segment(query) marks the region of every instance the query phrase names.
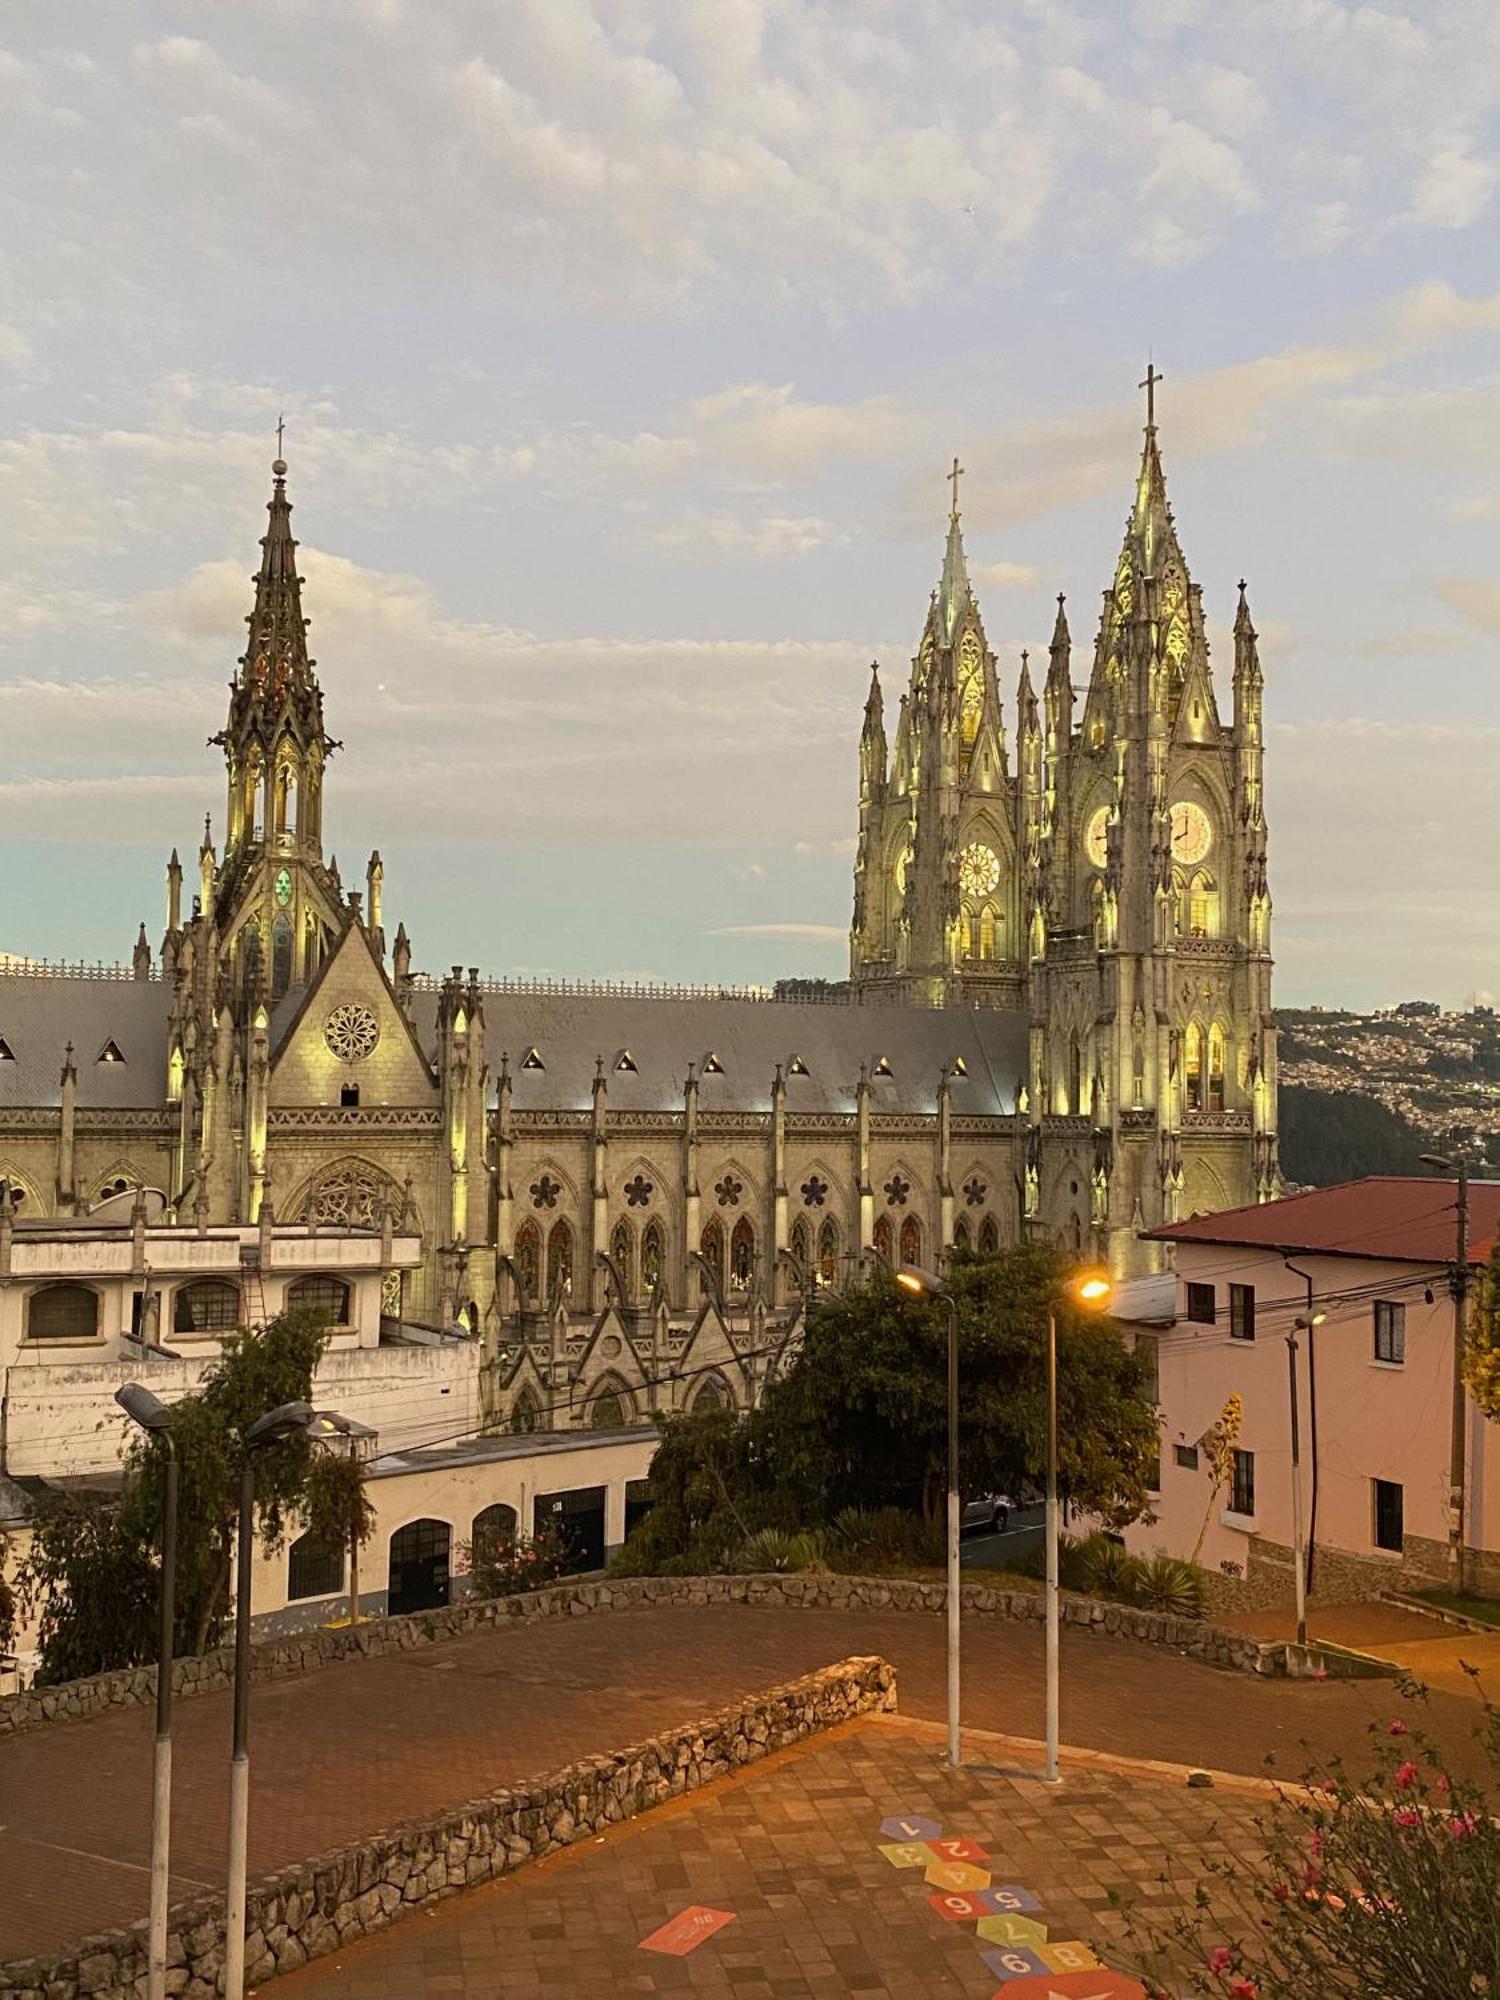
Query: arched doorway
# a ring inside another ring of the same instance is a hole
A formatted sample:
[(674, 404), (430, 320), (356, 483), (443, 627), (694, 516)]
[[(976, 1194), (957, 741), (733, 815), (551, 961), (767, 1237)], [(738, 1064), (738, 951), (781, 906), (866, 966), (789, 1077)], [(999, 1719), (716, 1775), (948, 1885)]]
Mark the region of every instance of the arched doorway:
[(447, 1522), (427, 1517), (406, 1524), (391, 1537), (388, 1578), (388, 1611), (392, 1616), (444, 1606), (449, 1600), (451, 1530)]

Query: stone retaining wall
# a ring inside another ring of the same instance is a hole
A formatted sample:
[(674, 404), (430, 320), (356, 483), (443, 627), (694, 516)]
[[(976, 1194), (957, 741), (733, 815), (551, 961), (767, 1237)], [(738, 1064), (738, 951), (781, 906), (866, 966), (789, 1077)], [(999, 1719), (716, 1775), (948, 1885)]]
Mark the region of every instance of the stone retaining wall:
[[(655, 1605), (739, 1603), (849, 1610), (943, 1612), (946, 1588), (938, 1581), (804, 1573), (789, 1575), (609, 1578), (505, 1598), (465, 1602), (426, 1612), (292, 1635), (256, 1644), (252, 1651), (252, 1674), (257, 1681), (286, 1677), (346, 1659), (384, 1656), (508, 1623)], [(1063, 1622), (1163, 1647), (1219, 1667), (1269, 1676), (1311, 1670), (1288, 1658), (1285, 1645), (1260, 1641), (1208, 1624), (1064, 1593)], [(54, 1721), (95, 1716), (113, 1708), (153, 1703), (156, 1669), (144, 1666), (0, 1698), (0, 1737)], [(1042, 1593), (971, 1584), (963, 1586), (964, 1615), (1038, 1621), (1043, 1617)], [(185, 1696), (230, 1685), (233, 1666), (232, 1648), (175, 1662), (174, 1689)], [(1325, 1665), (1330, 1674), (1350, 1671), (1331, 1654)]]
[[(895, 1671), (879, 1657), (853, 1658), (617, 1753), (584, 1759), (549, 1777), (495, 1792), (420, 1822), (407, 1823), (282, 1870), (251, 1885), (247, 1905), (246, 1977), (252, 1986), (385, 1927), (399, 1915), (491, 1879), (728, 1774), (778, 1749), (863, 1713), (895, 1709)], [(67, 1952), (0, 1966), (0, 2000), (132, 2000), (145, 1973), (145, 1924), (86, 1939)], [(177, 1907), (170, 1916), (168, 1991), (184, 2000), (211, 2000), (219, 1989), (223, 1960), (224, 1902), (220, 1896)]]

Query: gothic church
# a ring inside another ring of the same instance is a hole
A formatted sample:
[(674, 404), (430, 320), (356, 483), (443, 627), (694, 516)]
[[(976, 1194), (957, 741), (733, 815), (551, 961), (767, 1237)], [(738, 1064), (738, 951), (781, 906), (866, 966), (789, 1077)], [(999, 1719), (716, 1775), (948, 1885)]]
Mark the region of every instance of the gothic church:
[(324, 854), (324, 788), (333, 755), (304, 617), (284, 463), (278, 457), (249, 626), (221, 735), (228, 789), (219, 845), (206, 824), (187, 907), (178, 854), (168, 862), (165, 936), (154, 951), (142, 925), (130, 967), (0, 967), (0, 1185), (24, 1214), (78, 1215), (146, 1186), (172, 1216), (201, 1228), (259, 1217), (417, 1228), (427, 1253), (421, 1271), (388, 1283), (386, 1337), (479, 1341), (486, 1407), (498, 1420), (614, 1423), (692, 1395), (751, 1402), (818, 1287), (853, 1282), (870, 1257), (937, 1263), (956, 1245), (985, 1249), (1036, 1234), (1127, 1272), (1148, 1267), (1138, 1231), (1196, 1212), (1272, 1198), (1278, 1189), (1260, 661), (1243, 583), (1235, 616), (1232, 719), (1219, 715), (1202, 610), (1169, 507), (1150, 406), (1140, 469), (1080, 708), (1062, 597), (1039, 701), (1023, 653), (1011, 735), (962, 540), (957, 462), (943, 563), (890, 740), (877, 667), (862, 721), (850, 976), (847, 985), (766, 995), (536, 983), (417, 971), (404, 925), (387, 935), (378, 851), (356, 891)]

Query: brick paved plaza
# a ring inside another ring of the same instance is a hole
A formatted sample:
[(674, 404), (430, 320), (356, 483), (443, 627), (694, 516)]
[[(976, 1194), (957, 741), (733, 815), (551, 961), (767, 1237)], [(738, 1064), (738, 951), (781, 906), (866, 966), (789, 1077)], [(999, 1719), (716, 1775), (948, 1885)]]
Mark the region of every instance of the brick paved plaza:
[[(991, 1996), (1000, 1981), (980, 1954), (1015, 1947), (979, 1934), (978, 1920), (940, 1915), (921, 1866), (897, 1867), (885, 1855), (891, 1817), (916, 1815), (986, 1851), (979, 1879), (1028, 1891), (1039, 1906), (1016, 1933), (1021, 1949), (1038, 1952), (1074, 1941), (1093, 1946), (1107, 1965), (1122, 1925), (1108, 1901), (1112, 1889), (1161, 1903), (1157, 1874), (1177, 1857), (1224, 1852), (1246, 1836), (1260, 1800), (1238, 1792), (1185, 1790), (1180, 1778), (1081, 1771), (1056, 1792), (1032, 1778), (944, 1768), (939, 1728), (883, 1717), (847, 1725), (708, 1790), (412, 1919), (273, 1984), (278, 2000), (551, 2000), (605, 1993), (734, 1995), (736, 2000), (802, 2000), (802, 1996)], [(733, 1918), (681, 1958), (643, 1949), (641, 1942), (693, 1905)], [(1015, 1766), (1006, 1751), (980, 1745), (977, 1752)]]
[[(726, 1605), (615, 1612), (495, 1631), (256, 1687), (253, 1693), (251, 1863), (253, 1875), (599, 1751), (617, 1749), (663, 1728), (855, 1653), (878, 1653), (895, 1664), (902, 1713), (937, 1720), (943, 1713), (942, 1620), (913, 1613), (846, 1613)], [(141, 1707), (0, 1742), (0, 1960), (48, 1949), (145, 1913), (149, 1848), (151, 1711)], [(1145, 1757), (1259, 1774), (1268, 1749), (1288, 1774), (1299, 1768), (1299, 1739), (1360, 1758), (1368, 1719), (1390, 1713), (1389, 1683), (1283, 1683), (1224, 1673), (1139, 1643), (1069, 1630), (1064, 1639), (1064, 1742)], [(230, 1701), (220, 1692), (177, 1705), (173, 1863), (177, 1898), (223, 1886)], [(1042, 1633), (1037, 1625), (973, 1620), (965, 1629), (965, 1718), (975, 1726), (1034, 1738), (1042, 1734)], [(1435, 1695), (1428, 1720), (1462, 1764), (1476, 1717), (1472, 1701)]]

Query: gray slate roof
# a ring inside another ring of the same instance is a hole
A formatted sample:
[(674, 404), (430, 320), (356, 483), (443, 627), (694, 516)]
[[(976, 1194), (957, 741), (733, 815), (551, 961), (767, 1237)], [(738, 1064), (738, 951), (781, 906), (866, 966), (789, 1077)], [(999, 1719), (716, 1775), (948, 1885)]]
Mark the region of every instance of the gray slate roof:
[[(1025, 1014), (973, 1009), (929, 1009), (716, 998), (673, 998), (492, 992), (484, 993), (487, 1059), (493, 1075), (503, 1050), (509, 1055), (516, 1110), (589, 1109), (597, 1056), (604, 1058), (609, 1110), (680, 1111), (689, 1061), (701, 1076), (700, 1110), (769, 1110), (774, 1072), (779, 1063), (786, 1077), (788, 1111), (853, 1111), (860, 1066), (889, 1061), (891, 1078), (871, 1077), (871, 1103), (875, 1111), (934, 1112), (942, 1067), (961, 1057), (968, 1075), (953, 1082), (954, 1114), (1008, 1114), (1027, 1065), (1027, 1020)], [(415, 995), (417, 1037), (428, 1051), (435, 1046), (436, 995), (424, 992)], [(534, 1047), (545, 1069), (525, 1071), (520, 1064)], [(809, 1074), (789, 1075), (792, 1057), (800, 1057)], [(702, 1074), (711, 1052), (724, 1073)], [(635, 1071), (616, 1066), (628, 1050)]]
[[(170, 982), (0, 972), (0, 1035), (16, 1060), (0, 1062), (0, 1104), (41, 1108), (59, 1106), (65, 1045), (72, 1041), (77, 1072), (77, 1103), (80, 1108), (152, 1107), (165, 1102), (166, 1027), (174, 993)], [(113, 1039), (125, 1060), (121, 1063), (99, 1063), (99, 1053)]]

